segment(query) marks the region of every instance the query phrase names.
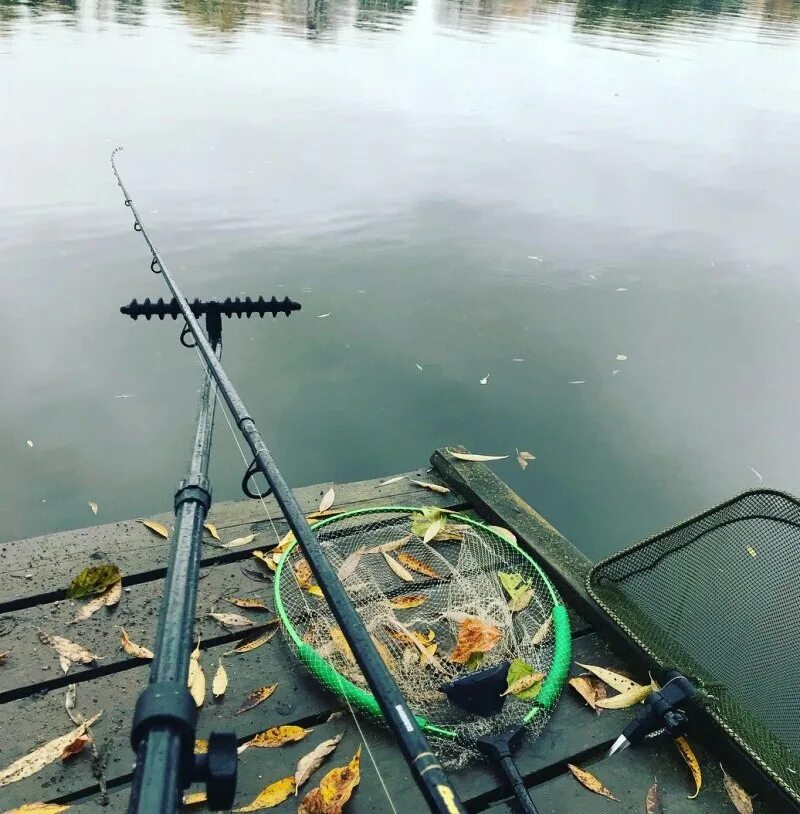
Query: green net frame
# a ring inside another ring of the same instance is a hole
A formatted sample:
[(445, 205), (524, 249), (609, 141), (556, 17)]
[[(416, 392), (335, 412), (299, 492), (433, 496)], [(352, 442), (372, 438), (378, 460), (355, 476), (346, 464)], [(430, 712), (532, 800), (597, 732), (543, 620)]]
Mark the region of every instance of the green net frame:
[[(571, 634), (568, 613), (551, 581), (535, 560), (523, 549), (488, 526), (465, 515), (448, 511), (446, 519), (469, 526), (493, 537), (495, 541), (512, 549), (534, 570), (545, 586), (552, 604), (553, 655), (549, 670), (537, 695), (523, 719), (524, 725), (530, 725), (553, 708), (567, 679), (571, 660)], [(320, 683), (335, 694), (341, 697), (351, 706), (377, 720), (383, 719), (378, 702), (369, 691), (358, 686), (335, 669), (306, 642), (294, 625), (286, 609), (281, 589), (284, 567), (298, 543), (292, 541), (278, 562), (274, 582), (274, 602), (284, 631), (298, 657)], [(340, 513), (323, 519), (311, 525), (312, 530), (319, 531), (330, 525), (348, 519), (391, 513), (412, 515), (421, 512), (420, 507), (394, 506), (379, 506)], [(449, 742), (456, 741), (459, 736), (455, 730), (417, 715), (417, 722), (426, 733)]]

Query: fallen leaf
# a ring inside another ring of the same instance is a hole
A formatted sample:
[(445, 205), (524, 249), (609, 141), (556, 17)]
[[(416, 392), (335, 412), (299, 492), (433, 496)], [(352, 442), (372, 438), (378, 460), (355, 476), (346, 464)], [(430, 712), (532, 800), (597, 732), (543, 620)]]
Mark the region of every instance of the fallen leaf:
[(658, 785), (655, 782), (648, 790), (646, 797), (645, 806), (646, 814), (663, 814), (663, 801), (661, 791)]
[(73, 730), (35, 749), (12, 763), (5, 769), (0, 771), (0, 788), (28, 777), (59, 758), (65, 748), (79, 737), (84, 734), (89, 726), (98, 720), (103, 712), (99, 712), (89, 720), (83, 722)]
[(403, 537), (366, 550), (364, 554), (369, 554), (388, 553), (404, 546), (413, 539), (413, 535), (410, 534)]
[(596, 676), (613, 689), (623, 693), (646, 686), (634, 681), (626, 676), (606, 668), (593, 665), (582, 664), (575, 662), (579, 666), (588, 671)]
[(524, 701), (533, 700), (538, 694), (541, 688), (541, 684), (545, 675), (522, 660), (516, 659), (511, 663), (506, 677), (507, 689), (500, 695), (504, 696), (511, 694)]
[(198, 791), (183, 795), (182, 805), (185, 807), (196, 805), (207, 802), (207, 793), (204, 791)]
[(218, 662), (218, 667), (212, 681), (212, 694), (215, 699), (222, 697), (227, 689), (228, 683), (228, 677), (224, 667), (220, 658)]
[(360, 761), (361, 747), (359, 746), (357, 752), (347, 766), (333, 769), (323, 777), (318, 787), (310, 791), (304, 798), (298, 810), (298, 814), (340, 814), (360, 780)]
[(0, 652), (0, 665), (4, 664), (9, 656), (11, 651), (3, 651), (5, 652)]
[(267, 568), (273, 572), (276, 571), (277, 566), (273, 559), (272, 552), (268, 554), (262, 551), (253, 551), (252, 556), (264, 564)]
[(612, 800), (619, 801), (594, 775), (572, 764), (567, 764), (567, 767), (573, 775), (584, 787), (593, 792)]
[(106, 607), (113, 607), (118, 604), (122, 596), (122, 580), (120, 579), (109, 588), (103, 595)]
[(79, 608), (72, 621), (74, 623), (88, 619), (102, 607), (112, 607), (119, 603), (122, 593), (122, 582), (119, 580), (102, 594), (94, 598)]
[(605, 709), (623, 709), (631, 707), (645, 700), (653, 690), (652, 685), (643, 685), (611, 697), (597, 701), (596, 706)]
[(199, 660), (201, 654), (199, 640), (195, 649), (191, 654), (189, 666), (187, 686), (198, 708), (202, 706), (205, 698), (206, 686), (205, 674)]
[(27, 803), (19, 807), (4, 812), (4, 814), (60, 814), (70, 809), (70, 805), (65, 805), (53, 803), (37, 802), (32, 803)]
[(67, 589), (66, 594), (67, 599), (81, 599), (103, 593), (107, 589), (121, 579), (122, 575), (118, 566), (111, 563), (104, 563), (99, 565), (87, 567), (73, 579)]
[(277, 687), (277, 683), (259, 688), (249, 693), (245, 698), (241, 706), (236, 710), (235, 715), (239, 715), (254, 708), (271, 696)]
[(401, 579), (408, 582), (413, 582), (413, 575), (388, 553), (382, 552), (384, 559), (394, 573)]
[(384, 486), (399, 482), (408, 477), (405, 475), (400, 475), (388, 479), (383, 481), (378, 484), (380, 486)]
[(254, 622), (239, 614), (229, 613), (211, 612), (207, 615), (214, 619), (224, 626), (229, 628), (253, 626)]
[(203, 524), (205, 529), (209, 532), (210, 536), (214, 539), (221, 542), (220, 536), (216, 527), (213, 523), (207, 521)]
[(354, 665), (357, 663), (351, 648), (346, 638), (338, 626), (334, 626), (330, 628), (330, 636), (335, 649), (345, 657), (350, 662)]
[(310, 752), (301, 758), (297, 765), (294, 777), (295, 783), (295, 796), (297, 791), (320, 767), (328, 756), (333, 753), (339, 743), (342, 739), (343, 735), (340, 734), (321, 743)]
[(323, 496), (320, 502), (318, 512), (325, 512), (329, 510), (333, 505), (335, 500), (335, 492), (334, 488), (330, 488)]
[(326, 722), (331, 722), (340, 719), (343, 715), (343, 711), (338, 710), (331, 713), (326, 720)]
[(194, 754), (207, 754), (209, 745), (208, 740), (204, 739), (196, 738), (194, 745)]
[(258, 634), (247, 638), (234, 648), (230, 653), (242, 654), (253, 650), (268, 642), (274, 637), (277, 632), (277, 628), (262, 634)]
[(422, 561), (406, 553), (401, 553), (397, 555), (397, 560), (405, 566), (410, 569), (431, 578), (438, 579), (442, 578), (435, 570)]
[(223, 548), (233, 548), (250, 544), (258, 537), (258, 533), (253, 533), (251, 534), (237, 538), (226, 543), (221, 544)]
[(398, 665), (389, 649), (375, 636), (371, 635), (370, 637), (377, 652), (388, 669), (393, 673), (397, 672)]
[(233, 810), (235, 813), (255, 812), (263, 809), (275, 807), (284, 801), (295, 792), (295, 782), (294, 777), (289, 776), (281, 779), (271, 784), (262, 790), (256, 798), (250, 804)]
[(569, 384), (574, 385), (581, 385), (586, 383), (586, 380), (574, 380), (569, 382)]
[(366, 550), (364, 546), (360, 546), (358, 549), (347, 556), (337, 571), (337, 576), (340, 581), (343, 581), (350, 577), (357, 569), (362, 557)]
[(71, 758), (80, 753), (91, 740), (89, 736), (83, 733), (64, 748), (61, 754), (61, 758), (62, 762)]
[(743, 788), (725, 771), (724, 767), (720, 764), (723, 774), (723, 783), (726, 793), (736, 809), (741, 814), (753, 814), (753, 806), (751, 798)]
[(450, 489), (444, 486), (437, 484), (423, 481), (411, 480), (410, 482), (415, 485), (428, 489), (437, 493), (444, 494), (450, 493)]
[(59, 658), (59, 663), (63, 673), (65, 674), (69, 671), (71, 664), (70, 660), (60, 655)]
[(169, 530), (167, 526), (158, 521), (146, 519), (140, 519), (136, 521), (141, 523), (156, 534), (166, 539), (169, 539)]
[(586, 702), (593, 710), (596, 710), (597, 694), (595, 686), (586, 676), (577, 676), (569, 679), (568, 683)]
[(417, 607), (426, 602), (428, 597), (423, 595), (407, 595), (398, 597), (390, 601), (389, 604), (392, 609), (408, 609)]
[(619, 361), (625, 361), (628, 359), (627, 355), (623, 354), (617, 354), (616, 356), (616, 360)]
[(490, 376), (491, 375), (487, 373), (485, 377), (481, 379), (479, 383), (482, 385), (487, 385), (489, 381)]
[(517, 539), (515, 535), (508, 529), (497, 526), (491, 525), (487, 527), (511, 545), (516, 545)]
[(98, 505), (97, 503), (93, 501), (89, 501), (88, 504), (91, 510), (94, 515), (97, 515), (98, 511)]
[(151, 659), (155, 658), (153, 652), (147, 648), (132, 641), (123, 627), (120, 627), (120, 640), (122, 649), (131, 656), (139, 658)]
[(299, 563), (294, 568), (295, 578), (299, 587), (311, 594), (318, 597), (323, 597), (322, 590), (314, 581), (313, 575), (309, 564), (305, 559), (301, 559)]
[(675, 744), (684, 760), (689, 767), (694, 781), (696, 789), (694, 795), (688, 795), (688, 799), (695, 799), (698, 795), (702, 785), (702, 776), (699, 762), (694, 752), (687, 739), (683, 736), (678, 736), (673, 739)]
[(531, 640), (533, 646), (538, 646), (550, 636), (552, 628), (552, 615), (549, 615), (536, 632)]
[(330, 317), (332, 312), (327, 312), (316, 316), (321, 319)]
[(503, 634), (499, 629), (475, 617), (466, 617), (459, 625), (457, 641), (454, 649), (448, 659), (454, 663), (465, 663), (473, 652), (488, 652), (502, 640)]
[(501, 460), (510, 457), (507, 455), (486, 455), (480, 454), (464, 453), (448, 450), (451, 456), (460, 460), (472, 462), (485, 462)]
[(83, 717), (76, 713), (75, 710), (77, 690), (77, 684), (71, 684), (67, 689), (65, 696), (65, 709), (70, 719), (74, 724), (79, 725), (83, 722)]
[(252, 598), (227, 597), (223, 600), (235, 606), (253, 611), (259, 611), (268, 612), (272, 610), (260, 599)]
[(498, 579), (509, 597), (508, 608), (513, 612), (522, 610), (527, 607), (533, 596), (533, 589), (523, 578), (520, 574), (498, 571)]
[(428, 544), (438, 536), (446, 527), (446, 520), (443, 518), (439, 518), (430, 523), (422, 536), (423, 543)]
[(96, 661), (99, 657), (84, 647), (63, 637), (55, 635), (49, 635), (40, 630), (38, 633), (40, 641), (44, 644), (52, 647), (56, 651), (58, 655), (74, 663), (85, 664), (90, 664)]
[(313, 730), (294, 725), (283, 725), (270, 728), (256, 735), (247, 742), (248, 746), (263, 748), (270, 748), (283, 746), (288, 743), (300, 741)]
[(34, 445), (33, 443), (29, 438), (27, 441), (26, 439), (26, 443), (31, 449)]

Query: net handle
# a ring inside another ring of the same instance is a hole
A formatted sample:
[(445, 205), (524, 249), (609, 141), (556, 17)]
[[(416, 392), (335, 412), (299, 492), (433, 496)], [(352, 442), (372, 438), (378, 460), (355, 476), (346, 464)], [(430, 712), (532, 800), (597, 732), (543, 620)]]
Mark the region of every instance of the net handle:
[[(552, 613), (554, 641), (554, 654), (551, 667), (534, 702), (534, 706), (523, 720), (527, 724), (543, 711), (553, 707), (565, 683), (571, 661), (571, 634), (568, 614), (549, 578), (535, 560), (519, 546), (483, 523), (455, 512), (446, 511), (449, 517), (489, 533), (516, 551), (535, 569), (545, 585), (553, 603)], [(278, 561), (275, 574), (273, 594), (277, 613), (286, 632), (297, 650), (298, 655), (314, 676), (326, 687), (366, 713), (378, 719), (383, 717), (377, 702), (372, 694), (352, 683), (327, 663), (311, 646), (304, 642), (290, 621), (282, 600), (280, 585), (283, 568), (298, 541), (293, 540)], [(314, 531), (345, 518), (382, 513), (421, 513), (420, 507), (397, 506), (377, 506), (344, 512), (319, 520), (309, 526)], [(432, 724), (422, 717), (414, 716), (423, 730), (443, 738), (455, 739), (458, 735), (455, 731)]]

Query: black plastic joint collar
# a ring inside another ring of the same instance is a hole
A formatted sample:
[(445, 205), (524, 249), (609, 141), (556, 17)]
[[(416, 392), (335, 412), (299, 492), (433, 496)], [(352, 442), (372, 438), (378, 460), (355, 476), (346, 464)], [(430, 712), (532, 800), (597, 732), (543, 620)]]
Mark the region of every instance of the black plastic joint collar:
[(204, 475), (198, 473), (191, 475), (179, 482), (174, 498), (174, 508), (176, 513), (181, 505), (186, 502), (193, 501), (202, 505), (207, 513), (211, 505), (211, 487), (210, 480)]
[(142, 740), (153, 727), (167, 725), (177, 730), (188, 742), (193, 743), (198, 713), (197, 707), (188, 689), (175, 682), (157, 682), (150, 685), (140, 696), (136, 704), (131, 732), (131, 744), (135, 752)]

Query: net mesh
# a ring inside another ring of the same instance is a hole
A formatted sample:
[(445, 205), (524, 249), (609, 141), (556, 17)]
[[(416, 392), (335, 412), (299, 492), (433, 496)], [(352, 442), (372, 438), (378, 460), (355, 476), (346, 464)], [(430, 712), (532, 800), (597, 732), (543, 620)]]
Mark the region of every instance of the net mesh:
[(800, 802), (800, 705), (793, 690), (800, 667), (800, 604), (797, 600), (797, 587), (800, 582), (800, 504), (795, 498), (770, 490), (751, 491), (598, 563), (589, 575), (589, 591), (617, 622), (664, 667), (676, 667), (701, 686), (711, 715), (796, 799)]
[[(490, 531), (443, 515), (439, 518), (405, 511), (384, 511), (379, 514), (343, 518), (314, 531), (365, 624), (378, 651), (415, 714), (456, 733), (456, 739), (438, 739), (437, 751), (444, 764), (454, 768), (469, 761), (475, 739), (521, 723), (533, 708), (532, 703), (509, 694), (501, 711), (490, 718), (470, 713), (452, 703), (439, 687), (474, 670), (520, 659), (546, 676), (553, 660), (554, 638), (550, 631), (538, 645), (532, 642), (550, 616), (554, 605), (552, 589), (529, 559)], [(278, 587), (286, 617), (301, 641), (312, 646), (336, 671), (359, 687), (368, 688), (324, 598), (315, 594), (302, 553), (297, 546), (287, 554)], [(489, 651), (462, 664), (451, 661), (461, 625), (468, 616), (499, 630), (502, 638)], [(520, 610), (512, 610), (498, 574), (502, 572), (521, 578), (518, 590), (531, 590), (530, 599)], [(539, 710), (526, 729), (526, 738), (535, 737), (547, 722), (546, 710)], [(422, 542), (425, 534), (436, 521), (445, 525), (430, 542)], [(288, 636), (289, 644), (296, 648), (298, 643)], [(329, 687), (337, 692), (335, 681)]]

